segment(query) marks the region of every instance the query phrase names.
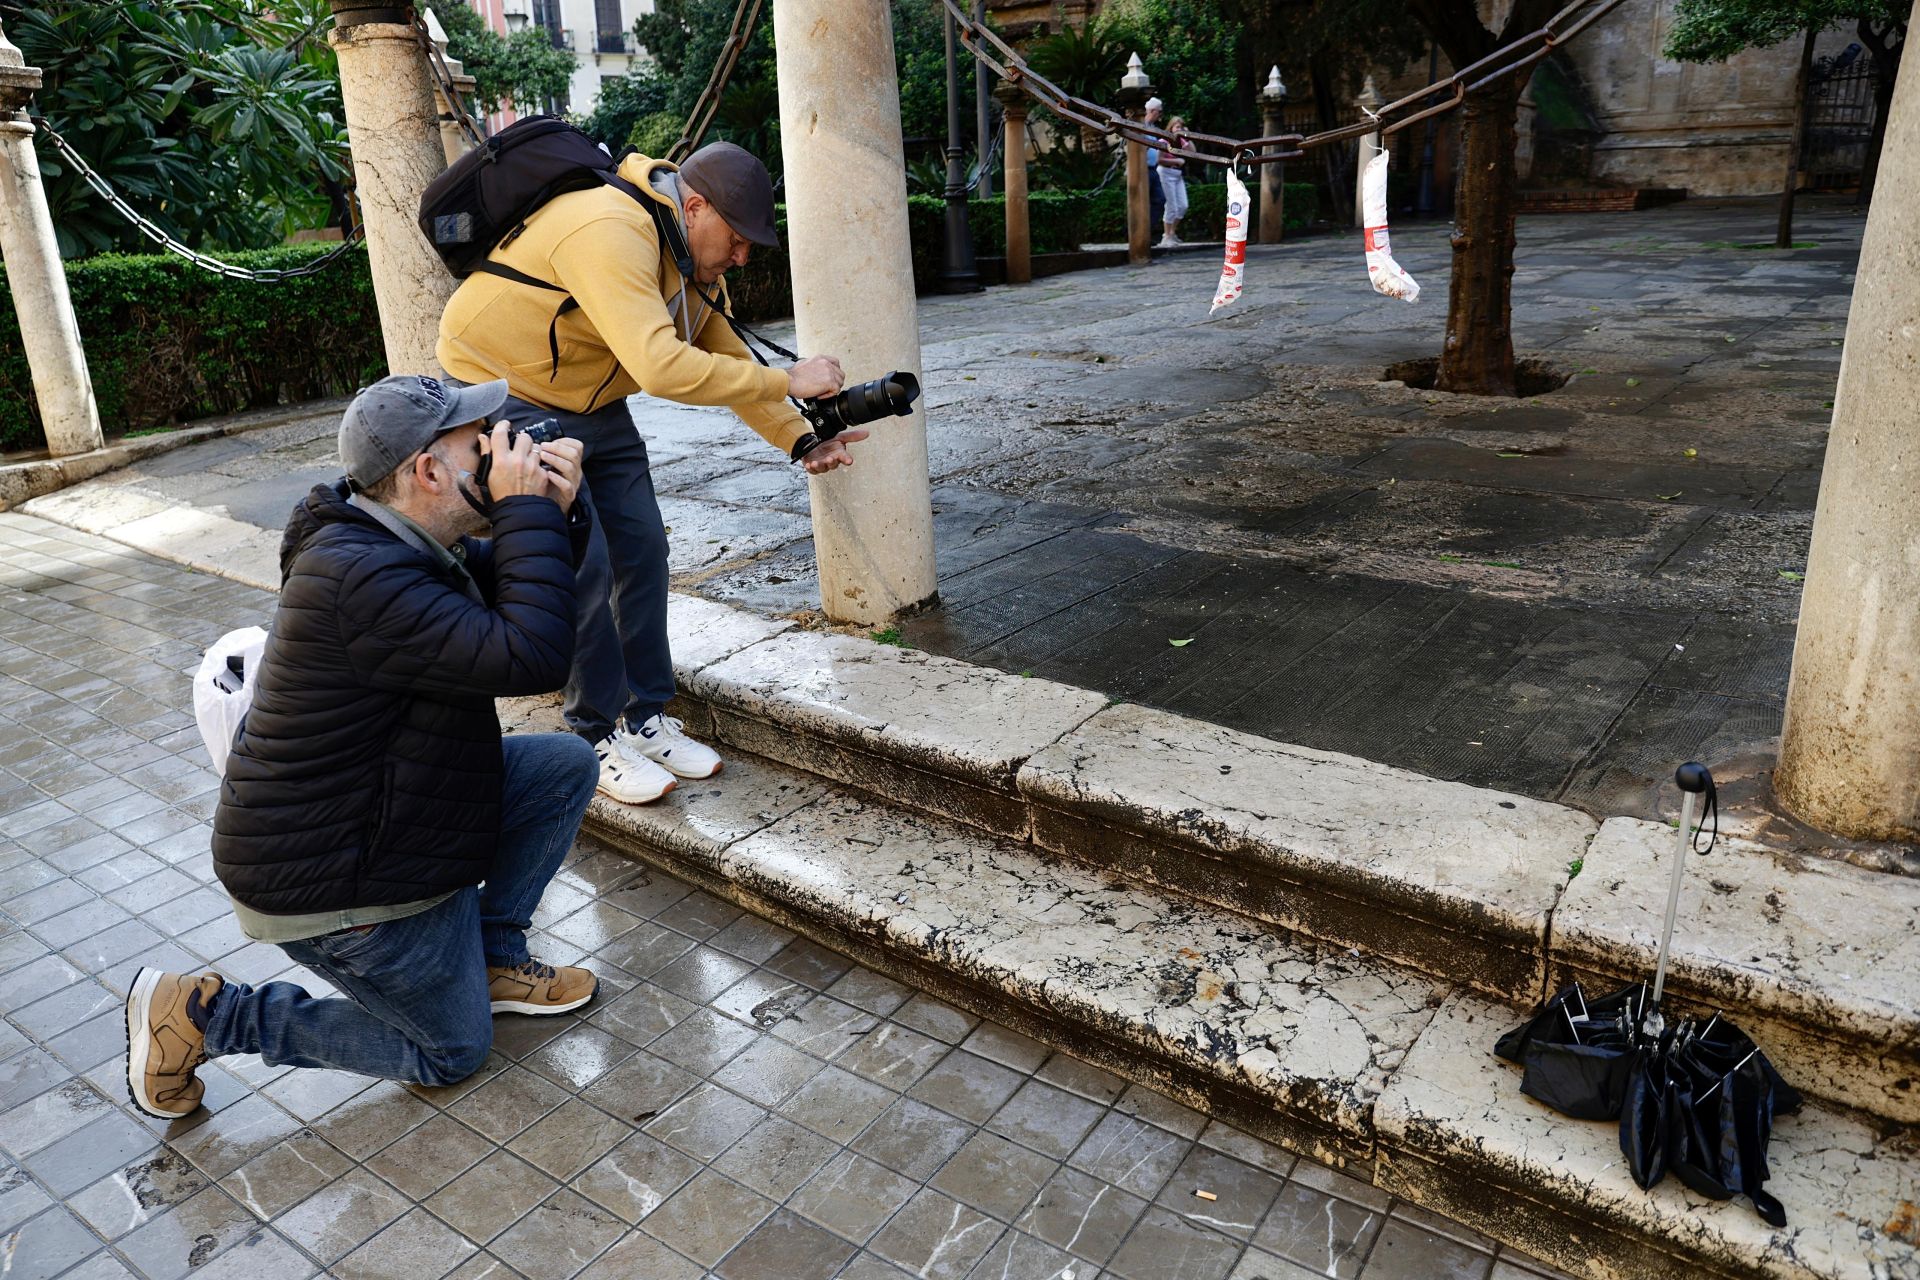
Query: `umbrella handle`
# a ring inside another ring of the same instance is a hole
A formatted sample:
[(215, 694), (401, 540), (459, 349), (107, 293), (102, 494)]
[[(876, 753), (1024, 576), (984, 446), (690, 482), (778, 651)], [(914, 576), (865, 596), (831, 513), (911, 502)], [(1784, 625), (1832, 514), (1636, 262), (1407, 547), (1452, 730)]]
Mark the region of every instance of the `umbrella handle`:
[(1682, 811), (1659, 950), (1651, 1004), (1657, 1010), (1661, 1004), (1670, 951), (1671, 938), (1676, 918), (1697, 797), (1694, 791), (1689, 790), (1682, 793)]

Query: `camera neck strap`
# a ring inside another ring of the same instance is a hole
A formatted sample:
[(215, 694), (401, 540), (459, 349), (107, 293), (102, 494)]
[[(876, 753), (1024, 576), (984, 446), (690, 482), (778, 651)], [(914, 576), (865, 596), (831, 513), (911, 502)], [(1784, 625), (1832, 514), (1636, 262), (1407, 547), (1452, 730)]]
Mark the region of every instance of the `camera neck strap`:
[(759, 349), (759, 345), (790, 361), (798, 362), (801, 357), (736, 320), (723, 304), (707, 293), (695, 277), (693, 258), (679, 220), (663, 201), (643, 198), (642, 202), (655, 221), (661, 244), (673, 261), (685, 284), (692, 289), (698, 298), (722, 317), (747, 348), (763, 366), (771, 367)]

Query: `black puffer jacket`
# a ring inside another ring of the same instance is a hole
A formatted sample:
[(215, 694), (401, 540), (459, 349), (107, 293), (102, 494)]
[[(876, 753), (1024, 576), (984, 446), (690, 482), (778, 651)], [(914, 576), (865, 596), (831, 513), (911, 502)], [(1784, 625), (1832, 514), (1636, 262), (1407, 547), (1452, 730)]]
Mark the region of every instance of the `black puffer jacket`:
[(494, 698), (551, 692), (564, 683), (573, 654), (575, 544), (584, 545), (586, 514), (578, 503), (571, 523), (547, 497), (514, 496), (497, 502), (490, 541), (465, 540), (466, 562), (491, 607), (476, 603), (441, 565), (347, 502), (345, 485), (316, 487), (295, 511), (282, 544), (282, 595), (256, 679), (255, 697), (229, 759), (214, 823), (215, 870), (232, 896), (259, 912), (297, 914), (420, 900), (482, 881), (493, 858), (500, 828), (503, 762)]

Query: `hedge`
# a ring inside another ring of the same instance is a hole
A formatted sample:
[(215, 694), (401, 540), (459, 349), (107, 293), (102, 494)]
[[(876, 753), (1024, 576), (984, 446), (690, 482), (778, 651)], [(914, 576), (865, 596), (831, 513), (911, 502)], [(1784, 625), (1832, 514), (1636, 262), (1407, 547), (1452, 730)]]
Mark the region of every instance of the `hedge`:
[[(381, 375), (385, 359), (366, 256), (358, 250), (316, 275), (273, 283), (250, 283), (217, 276), (171, 255), (103, 255), (66, 263), (66, 274), (103, 425), (111, 433), (346, 393)], [(44, 441), (14, 308), (0, 307), (0, 449), (35, 447)], [(228, 254), (233, 264), (257, 269), (298, 267), (335, 247), (319, 243)]]
[[(1226, 189), (1224, 181), (1216, 184), (1188, 184), (1189, 211), (1180, 223), (1180, 238), (1190, 241), (1217, 240), (1224, 236)], [(1084, 232), (1089, 243), (1123, 243), (1126, 239), (1126, 191), (1118, 182), (1090, 195)], [(1283, 226), (1291, 230), (1306, 229), (1319, 217), (1317, 186), (1307, 183), (1286, 183), (1284, 187)], [(1258, 185), (1250, 186), (1256, 223), (1260, 197)]]

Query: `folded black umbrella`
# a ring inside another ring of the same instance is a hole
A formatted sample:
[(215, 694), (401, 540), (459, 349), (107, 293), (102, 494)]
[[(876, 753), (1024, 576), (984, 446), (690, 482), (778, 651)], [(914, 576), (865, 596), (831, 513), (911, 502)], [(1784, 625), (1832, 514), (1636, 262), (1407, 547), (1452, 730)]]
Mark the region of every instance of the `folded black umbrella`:
[(1703, 1023), (1688, 1019), (1664, 1031), (1657, 1045), (1641, 1055), (1631, 1073), (1620, 1121), (1620, 1141), (1634, 1179), (1643, 1187), (1652, 1187), (1669, 1169), (1699, 1195), (1719, 1201), (1746, 1194), (1763, 1220), (1778, 1228), (1787, 1223), (1783, 1206), (1763, 1189), (1768, 1177), (1767, 1152), (1774, 1115), (1795, 1113), (1803, 1103), (1800, 1094), (1786, 1083), (1745, 1033), (1717, 1015)]
[(1646, 984), (1635, 984), (1591, 1001), (1576, 982), (1550, 998), (1528, 1022), (1501, 1037), (1495, 1047), (1496, 1055), (1523, 1066), (1522, 1092), (1569, 1116), (1582, 1119), (1611, 1120), (1620, 1117), (1631, 1071), (1639, 1053), (1638, 1025), (1646, 1000)]

